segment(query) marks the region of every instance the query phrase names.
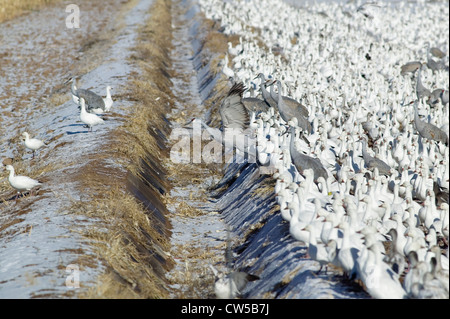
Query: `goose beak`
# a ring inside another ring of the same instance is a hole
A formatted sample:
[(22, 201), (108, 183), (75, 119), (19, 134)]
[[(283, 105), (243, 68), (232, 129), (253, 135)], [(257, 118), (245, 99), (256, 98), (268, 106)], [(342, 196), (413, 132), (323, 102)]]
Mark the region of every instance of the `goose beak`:
[(192, 126), (192, 124), (195, 119), (196, 118), (192, 118), (192, 119), (186, 122), (182, 127), (183, 128), (190, 129), (194, 128)]
[(72, 82), (74, 78), (73, 77), (69, 77), (64, 83), (65, 84)]

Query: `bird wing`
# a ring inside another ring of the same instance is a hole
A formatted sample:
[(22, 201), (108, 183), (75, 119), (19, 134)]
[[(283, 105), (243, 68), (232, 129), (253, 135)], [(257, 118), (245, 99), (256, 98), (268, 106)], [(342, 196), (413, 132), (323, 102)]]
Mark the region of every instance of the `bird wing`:
[(309, 113), (306, 107), (302, 104), (296, 100), (292, 98), (285, 96), (281, 97), (283, 98), (284, 102), (295, 110), (296, 112), (301, 114), (302, 116), (307, 117), (309, 116)]
[(408, 62), (402, 66), (401, 67), (401, 73), (402, 75), (408, 72), (414, 72), (420, 68), (421, 66), (421, 62), (417, 61), (410, 61), (412, 62)]
[(220, 106), (219, 110), (222, 120), (222, 124), (224, 128), (238, 128), (244, 130), (249, 121), (248, 114), (242, 101), (242, 95), (244, 91), (244, 85), (241, 83), (235, 83), (232, 87)]
[(242, 102), (249, 113), (251, 111), (258, 113), (259, 112), (267, 112), (268, 108), (269, 107), (265, 101), (258, 98), (252, 97), (247, 97), (249, 98), (244, 98), (243, 97)]
[(314, 173), (314, 180), (316, 181), (321, 175), (324, 179), (328, 179), (328, 174), (326, 170), (321, 163), (320, 159), (311, 157), (307, 155), (303, 154), (294, 148), (291, 153), (291, 157), (294, 164), (299, 172), (299, 173), (303, 174), (304, 170), (308, 169), (312, 169)]
[(27, 176), (15, 176), (14, 181), (14, 187), (18, 189), (30, 190), (30, 189), (35, 187), (41, 184), (41, 183)]
[(378, 168), (379, 173), (385, 175), (385, 174), (389, 174), (391, 167), (386, 163), (382, 160), (374, 157), (372, 157), (367, 165), (370, 168)]
[(105, 108), (105, 104), (103, 98), (99, 95), (93, 92), (93, 91), (82, 89), (78, 89), (76, 92), (78, 97), (80, 98), (84, 98), (86, 103), (87, 110), (92, 108), (97, 109), (95, 108), (100, 108), (104, 109)]

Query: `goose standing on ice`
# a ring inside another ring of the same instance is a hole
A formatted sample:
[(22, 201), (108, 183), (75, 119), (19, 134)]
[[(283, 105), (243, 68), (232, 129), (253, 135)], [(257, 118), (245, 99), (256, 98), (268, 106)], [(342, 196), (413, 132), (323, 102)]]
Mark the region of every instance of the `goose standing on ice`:
[(227, 78), (231, 78), (234, 79), (235, 75), (234, 71), (228, 66), (229, 62), (228, 55), (228, 53), (226, 53), (224, 58), (222, 61), (222, 71)]
[(315, 226), (312, 224), (306, 224), (304, 230), (308, 231), (310, 235), (309, 240), (307, 244), (308, 248), (307, 250), (308, 254), (311, 258), (319, 263), (320, 267), (316, 274), (319, 274), (324, 266), (326, 266), (325, 274), (327, 271), (327, 264), (333, 260), (330, 260), (330, 255), (334, 256), (328, 252), (330, 251), (325, 244), (319, 243), (317, 242), (317, 238)]
[(111, 108), (113, 104), (113, 101), (111, 95), (111, 91), (112, 87), (111, 86), (107, 86), (106, 89), (107, 94), (105, 98), (103, 98), (103, 99), (105, 106), (105, 110), (106, 112), (110, 111)]
[(34, 138), (30, 138), (29, 134), (27, 132), (23, 132), (22, 135), (22, 136), (24, 139), (24, 143), (26, 147), (27, 148), (33, 151), (32, 159), (35, 155), (35, 151), (39, 149), (45, 145), (45, 143), (41, 140)]
[(104, 120), (98, 116), (94, 114), (89, 113), (86, 111), (85, 100), (81, 96), (80, 101), (81, 107), (80, 118), (82, 122), (86, 124), (89, 128), (89, 131), (93, 132), (92, 131), (92, 127), (95, 125), (100, 124), (104, 122)]
[(383, 257), (378, 245), (371, 243), (369, 247), (365, 245), (357, 261), (358, 270), (358, 276), (365, 285), (367, 292), (373, 297), (377, 299), (403, 299), (407, 297), (407, 294), (399, 280), (399, 276), (391, 269), (389, 265), (382, 261)]
[(36, 187), (40, 185), (42, 185), (42, 183), (29, 177), (25, 176), (16, 176), (15, 173), (14, 167), (11, 165), (7, 165), (6, 168), (10, 173), (9, 174), (8, 180), (11, 186), (17, 190), (19, 195), (23, 193), (21, 192), (28, 191), (29, 191)]

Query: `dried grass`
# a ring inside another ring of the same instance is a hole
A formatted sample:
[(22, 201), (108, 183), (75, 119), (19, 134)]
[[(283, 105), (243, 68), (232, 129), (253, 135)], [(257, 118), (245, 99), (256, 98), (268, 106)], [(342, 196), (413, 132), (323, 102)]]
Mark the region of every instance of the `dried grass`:
[(132, 59), (140, 66), (144, 76), (136, 75), (136, 78), (129, 82), (128, 89), (133, 97), (139, 102), (133, 109), (134, 114), (130, 115), (117, 137), (117, 148), (129, 162), (128, 168), (134, 175), (139, 175), (142, 170), (142, 159), (146, 159), (150, 153), (156, 160), (167, 156), (161, 136), (168, 135), (169, 127), (164, 118), (173, 104), (172, 100), (170, 75), (167, 70), (170, 63), (169, 53), (172, 43), (171, 29), (166, 26), (171, 26), (170, 5), (163, 1), (156, 1), (151, 10), (152, 14), (148, 22), (141, 29), (138, 44)]
[(131, 194), (123, 190), (123, 182), (112, 186), (110, 191), (104, 193), (104, 197), (99, 199), (93, 197), (83, 201), (73, 201), (66, 211), (72, 214), (79, 214), (88, 218), (88, 224), (94, 220), (96, 227), (82, 227), (82, 233), (91, 243), (95, 253), (92, 257), (94, 259), (99, 258), (106, 267), (106, 272), (98, 278), (98, 284), (90, 288), (86, 294), (79, 297), (92, 298), (166, 298), (165, 285), (162, 274), (170, 267), (170, 262), (164, 264), (161, 260), (169, 259), (165, 252), (169, 249), (167, 238), (154, 229), (158, 221), (153, 215), (144, 213), (146, 208)]
[(69, 101), (70, 97), (67, 93), (55, 93), (51, 95), (48, 100), (47, 99), (48, 105), (46, 106), (51, 106), (56, 107), (63, 104), (68, 101)]
[(0, 23), (13, 19), (16, 17), (26, 13), (33, 10), (37, 10), (41, 9), (45, 6), (60, 1), (58, 0), (0, 0)]
[(176, 272), (172, 272), (170, 280), (171, 284), (175, 284), (180, 286), (180, 288), (175, 290), (175, 298), (190, 299), (198, 299), (213, 298), (214, 294), (213, 290), (215, 278), (208, 264), (213, 264), (218, 260), (217, 252), (217, 248), (207, 247), (202, 247), (194, 246), (192, 242), (190, 242), (185, 244), (174, 247), (172, 254), (178, 256), (179, 262), (183, 263), (184, 267), (180, 270)]
[[(164, 71), (170, 64), (167, 51), (171, 43), (170, 16), (170, 5), (161, 0), (154, 1), (149, 19), (139, 32), (138, 44), (131, 62), (137, 64), (141, 69), (141, 74), (136, 74), (127, 84), (126, 89), (137, 103), (126, 112), (124, 124), (112, 132), (102, 154), (97, 154), (83, 170), (78, 178), (81, 182), (80, 189), (88, 187), (92, 198), (85, 202), (76, 202), (68, 209), (78, 211), (96, 222), (97, 228), (87, 227), (84, 234), (94, 246), (99, 259), (107, 270), (99, 277), (96, 285), (83, 297), (90, 298), (168, 298), (167, 284), (163, 274), (173, 265), (170, 256), (166, 253), (169, 249), (167, 225), (151, 211), (126, 188), (130, 180), (141, 185), (132, 186), (142, 189), (148, 199), (159, 211), (163, 216), (167, 213), (162, 204), (163, 199), (159, 192), (148, 185), (149, 180), (168, 188), (164, 177), (166, 173), (160, 163), (167, 157), (164, 138), (167, 134), (169, 124), (163, 119), (171, 104), (170, 80), (168, 72)], [(104, 158), (113, 158), (122, 165), (122, 169), (103, 168)], [(107, 184), (108, 190), (104, 191)], [(110, 185), (112, 179), (114, 184)]]
[(252, 192), (252, 196), (262, 197), (263, 196), (267, 197), (268, 196), (273, 195), (276, 182), (275, 179), (270, 176), (268, 176), (263, 182), (259, 184), (257, 188), (255, 188)]

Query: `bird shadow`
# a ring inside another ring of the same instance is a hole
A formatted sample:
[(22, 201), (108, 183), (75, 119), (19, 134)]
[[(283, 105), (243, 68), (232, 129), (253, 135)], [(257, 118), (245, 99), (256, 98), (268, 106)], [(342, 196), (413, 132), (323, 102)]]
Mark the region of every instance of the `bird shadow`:
[(12, 195), (9, 197), (3, 199), (1, 200), (6, 202), (9, 201), (17, 201), (18, 199), (25, 198), (36, 198), (41, 195), (45, 193), (46, 193), (46, 191), (42, 191), (39, 187), (38, 189), (32, 190), (25, 192)]
[(66, 132), (68, 135), (81, 134), (89, 133), (89, 130), (85, 131), (68, 131)]
[(69, 135), (71, 135), (83, 133), (88, 133), (89, 131), (89, 127), (87, 125), (83, 124), (69, 124), (71, 125), (67, 125), (67, 127), (80, 127), (80, 126), (84, 128), (87, 128), (87, 131), (67, 131), (66, 133)]

